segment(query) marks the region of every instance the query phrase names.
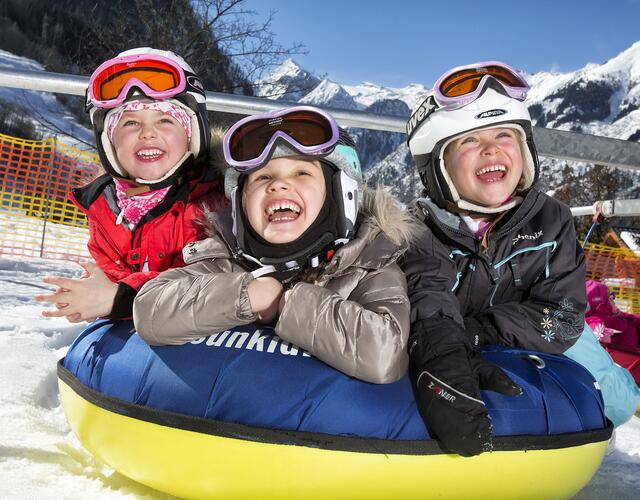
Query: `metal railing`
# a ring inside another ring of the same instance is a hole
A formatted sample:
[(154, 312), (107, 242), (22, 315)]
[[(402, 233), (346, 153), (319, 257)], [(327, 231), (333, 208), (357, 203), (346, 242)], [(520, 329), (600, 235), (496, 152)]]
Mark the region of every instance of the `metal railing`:
[(604, 218), (617, 217), (636, 217), (640, 216), (640, 200), (636, 199), (621, 199), (619, 200), (608, 200), (596, 201), (592, 206), (572, 207), (571, 211), (574, 216), (580, 216), (593, 215), (597, 213), (601, 214)]
[[(539, 154), (546, 157), (587, 162), (625, 169), (640, 170), (640, 144), (628, 141), (586, 134), (535, 127), (534, 137)], [(0, 86), (84, 96), (88, 83), (87, 77), (48, 72), (0, 68)], [(213, 92), (207, 92), (207, 109), (214, 111), (249, 114), (284, 108), (291, 105), (291, 103), (260, 98)], [(394, 116), (325, 107), (343, 126), (364, 128), (404, 133), (407, 117)]]

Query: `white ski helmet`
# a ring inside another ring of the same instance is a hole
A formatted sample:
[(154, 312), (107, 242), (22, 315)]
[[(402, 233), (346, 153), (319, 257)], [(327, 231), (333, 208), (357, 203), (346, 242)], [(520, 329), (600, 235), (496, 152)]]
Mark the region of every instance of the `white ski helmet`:
[[(199, 78), (188, 63), (181, 57), (170, 51), (159, 50), (147, 47), (141, 47), (119, 53), (116, 57), (103, 63), (94, 73), (91, 79), (104, 67), (110, 63), (123, 59), (131, 59), (137, 57), (143, 59), (147, 56), (158, 57), (166, 59), (177, 65), (184, 74), (185, 87), (182, 91), (166, 99), (157, 99), (151, 96), (150, 99), (165, 100), (185, 110), (191, 119), (191, 130), (190, 151), (168, 172), (162, 178), (151, 181), (136, 179), (139, 183), (148, 185), (155, 189), (172, 185), (188, 166), (192, 164), (191, 155), (196, 165), (203, 164), (208, 156), (210, 144), (210, 132), (206, 104), (206, 97), (203, 85)], [(87, 94), (86, 109), (89, 113), (96, 140), (96, 144), (101, 161), (106, 171), (111, 175), (118, 178), (129, 178), (125, 170), (120, 166), (113, 147), (105, 129), (106, 117), (116, 112), (120, 106), (112, 107), (104, 107), (91, 101), (89, 88)], [(125, 101), (146, 97), (145, 90), (134, 84), (128, 90)]]
[(529, 189), (536, 183), (539, 173), (539, 161), (533, 140), (531, 118), (524, 101), (509, 96), (500, 83), (493, 78), (489, 78), (479, 96), (471, 102), (455, 109), (439, 106), (431, 91), (413, 113), (407, 125), (408, 144), (427, 195), (439, 206), (451, 211), (494, 213), (506, 210), (514, 206), (515, 202), (509, 203), (496, 208), (490, 208), (476, 204), (461, 198), (445, 167), (444, 154), (446, 147), (454, 140), (470, 132), (489, 128), (500, 127), (513, 128), (517, 133), (523, 158), (523, 175), (518, 189), (519, 193)]

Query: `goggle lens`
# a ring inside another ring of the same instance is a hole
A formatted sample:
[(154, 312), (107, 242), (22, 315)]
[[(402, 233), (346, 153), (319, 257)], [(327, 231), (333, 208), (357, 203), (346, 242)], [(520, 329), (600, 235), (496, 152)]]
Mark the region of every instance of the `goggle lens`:
[(295, 111), (279, 117), (249, 121), (234, 132), (229, 141), (229, 148), (232, 158), (238, 162), (244, 162), (258, 158), (268, 146), (275, 133), (279, 131), (285, 134), (303, 146), (311, 147), (328, 143), (334, 135), (331, 124), (327, 118), (322, 115), (307, 111)]
[(440, 83), (439, 89), (442, 94), (447, 97), (456, 97), (468, 94), (475, 91), (483, 78), (487, 75), (495, 78), (502, 83), (508, 86), (518, 88), (528, 88), (528, 85), (517, 75), (507, 69), (500, 66), (487, 66), (461, 70), (451, 74)]
[(92, 76), (90, 90), (90, 98), (96, 105), (114, 101), (114, 105), (125, 97), (121, 95), (130, 80), (135, 80), (147, 87), (149, 91), (161, 93), (180, 89), (184, 79), (184, 74), (182, 69), (168, 61), (157, 59), (140, 58), (135, 60), (114, 62)]

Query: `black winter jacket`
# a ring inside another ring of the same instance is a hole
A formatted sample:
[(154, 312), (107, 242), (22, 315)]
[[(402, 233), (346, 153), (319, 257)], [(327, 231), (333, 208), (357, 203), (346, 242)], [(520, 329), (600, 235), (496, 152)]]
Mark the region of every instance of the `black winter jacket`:
[(577, 241), (572, 217), (569, 207), (532, 188), (521, 204), (508, 212), (491, 229), (485, 238), (486, 250), (460, 217), (438, 207), (428, 198), (418, 199), (412, 208), (413, 214), (426, 224), (423, 233), (406, 255), (402, 264), (407, 277), (411, 309), (412, 335), (428, 332), (431, 321), (434, 328), (442, 328), (442, 318), (449, 318), (465, 328), (474, 344), (497, 344), (560, 354), (573, 345), (583, 330), (586, 304), (584, 255)]

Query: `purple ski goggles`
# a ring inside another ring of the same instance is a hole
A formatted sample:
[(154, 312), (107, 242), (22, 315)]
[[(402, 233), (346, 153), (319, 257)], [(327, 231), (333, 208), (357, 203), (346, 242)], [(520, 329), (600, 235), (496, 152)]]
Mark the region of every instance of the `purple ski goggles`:
[(443, 74), (436, 82), (433, 89), (435, 102), (441, 107), (447, 109), (456, 109), (471, 103), (479, 97), (490, 78), (498, 82), (509, 96), (523, 102), (530, 87), (524, 78), (515, 70), (504, 63), (497, 61), (486, 61), (465, 66), (457, 67)]
[(275, 144), (278, 139), (283, 140), (300, 154), (313, 156), (329, 154), (338, 141), (339, 137), (339, 130), (335, 119), (329, 114), (317, 108), (308, 106), (296, 106), (277, 111), (259, 114), (247, 117), (234, 124), (225, 134), (223, 142), (223, 151), (226, 162), (238, 172), (244, 172), (259, 168), (269, 161)]

